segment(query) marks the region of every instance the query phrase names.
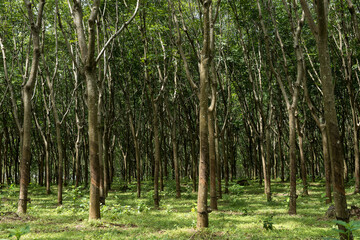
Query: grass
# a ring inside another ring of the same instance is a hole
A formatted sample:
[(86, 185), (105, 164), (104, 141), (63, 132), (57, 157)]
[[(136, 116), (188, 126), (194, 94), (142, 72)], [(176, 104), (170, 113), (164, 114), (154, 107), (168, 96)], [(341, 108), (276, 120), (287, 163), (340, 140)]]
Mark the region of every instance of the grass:
[[(142, 198), (136, 198), (136, 185), (130, 185), (131, 190), (126, 192), (119, 191), (121, 185), (114, 185), (106, 200), (106, 205), (101, 207), (102, 220), (96, 221), (88, 221), (88, 190), (75, 189), (70, 186), (65, 188), (63, 207), (56, 207), (56, 190), (55, 185), (52, 189), (53, 194), (47, 195), (44, 187), (30, 185), (31, 204), (29, 204), (28, 215), (19, 217), (15, 214), (18, 195), (18, 188), (14, 186), (7, 186), (0, 189), (0, 239), (7, 239), (9, 235), (9, 229), (18, 229), (30, 225), (30, 232), (20, 239), (50, 239), (54, 240), (71, 239), (190, 239), (330, 239), (339, 237), (334, 229), (333, 219), (328, 219), (324, 215), (328, 207), (322, 195), (324, 188), (324, 182), (311, 183), (309, 187), (309, 196), (303, 197), (299, 196), (297, 200), (297, 216), (291, 216), (287, 215), (289, 184), (277, 182), (272, 182), (273, 201), (268, 203), (261, 187), (255, 181), (249, 186), (242, 187), (237, 185), (230, 186), (231, 194), (223, 194), (223, 198), (218, 201), (219, 211), (213, 211), (209, 216), (210, 227), (202, 231), (196, 231), (196, 194), (191, 192), (191, 184), (182, 184), (182, 196), (179, 200), (175, 198), (174, 183), (169, 181), (162, 193), (160, 210), (154, 210), (152, 204), (152, 182), (144, 182), (142, 188)], [(348, 205), (360, 205), (359, 197), (349, 194), (347, 197)], [(273, 230), (264, 228), (264, 223), (267, 219), (271, 223)], [(354, 232), (355, 239), (359, 239), (359, 233)], [(346, 192), (350, 193), (354, 189), (348, 188)], [(297, 186), (301, 190), (301, 183)]]

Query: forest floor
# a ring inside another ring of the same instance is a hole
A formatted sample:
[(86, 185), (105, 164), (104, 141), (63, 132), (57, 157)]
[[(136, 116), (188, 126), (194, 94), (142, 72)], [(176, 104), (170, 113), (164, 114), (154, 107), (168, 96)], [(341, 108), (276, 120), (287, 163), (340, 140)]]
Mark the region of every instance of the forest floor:
[[(196, 194), (191, 192), (191, 183), (182, 185), (182, 195), (180, 199), (175, 199), (175, 183), (171, 181), (165, 184), (165, 188), (161, 195), (160, 210), (153, 209), (152, 186), (151, 182), (144, 182), (142, 186), (142, 197), (138, 199), (136, 195), (136, 184), (129, 185), (130, 189), (125, 192), (119, 190), (122, 185), (115, 185), (110, 192), (105, 205), (101, 207), (102, 220), (96, 221), (88, 221), (88, 191), (80, 188), (65, 187), (64, 196), (64, 203), (62, 207), (57, 207), (56, 185), (52, 187), (53, 194), (47, 195), (44, 187), (30, 185), (30, 192), (31, 202), (26, 216), (19, 216), (15, 213), (19, 189), (15, 186), (4, 186), (0, 191), (0, 239), (15, 239), (15, 237), (9, 238), (9, 231), (19, 231), (25, 227), (30, 226), (30, 232), (21, 237), (21, 239), (112, 239), (257, 239), (336, 239), (339, 235), (334, 229), (335, 225), (332, 219), (325, 217), (325, 213), (329, 206), (325, 204), (324, 189), (324, 182), (309, 183), (309, 196), (304, 197), (299, 196), (297, 200), (297, 216), (291, 216), (287, 215), (289, 183), (272, 182), (273, 201), (267, 203), (262, 187), (256, 182), (250, 180), (250, 186), (240, 186), (235, 183), (230, 184), (230, 194), (223, 194), (223, 198), (218, 201), (219, 211), (213, 211), (209, 216), (210, 227), (203, 231), (196, 231)], [(349, 187), (347, 199), (349, 206), (353, 205), (360, 206), (359, 196), (352, 195), (353, 189)], [(267, 230), (263, 227), (265, 222), (273, 228)], [(360, 232), (354, 232), (355, 239), (360, 239)], [(299, 181), (297, 190), (301, 190), (301, 185)]]

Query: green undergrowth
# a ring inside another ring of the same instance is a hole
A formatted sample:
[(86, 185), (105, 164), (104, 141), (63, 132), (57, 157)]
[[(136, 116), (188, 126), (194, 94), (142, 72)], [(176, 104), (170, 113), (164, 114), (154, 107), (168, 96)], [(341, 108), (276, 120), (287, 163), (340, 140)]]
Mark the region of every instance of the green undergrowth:
[[(338, 233), (334, 230), (335, 226), (334, 219), (325, 218), (325, 213), (328, 207), (323, 194), (325, 182), (309, 183), (309, 196), (302, 196), (298, 191), (297, 208), (297, 215), (291, 216), (287, 215), (289, 183), (272, 182), (272, 202), (266, 202), (266, 197), (263, 193), (263, 188), (257, 182), (249, 181), (250, 186), (241, 186), (231, 183), (229, 189), (231, 194), (226, 194), (218, 201), (219, 211), (213, 211), (209, 216), (210, 228), (200, 231), (196, 231), (196, 194), (191, 191), (191, 183), (182, 183), (182, 198), (176, 199), (174, 182), (170, 181), (165, 184), (165, 188), (161, 195), (160, 210), (154, 210), (152, 196), (152, 182), (143, 182), (141, 199), (136, 197), (136, 184), (127, 185), (130, 189), (125, 192), (122, 185), (114, 185), (106, 200), (106, 205), (101, 207), (102, 220), (88, 221), (88, 189), (65, 186), (63, 206), (57, 206), (56, 186), (52, 187), (52, 194), (46, 196), (46, 188), (30, 184), (30, 194), (31, 202), (28, 209), (28, 214), (24, 216), (19, 216), (15, 213), (18, 195), (18, 186), (4, 186), (0, 191), (0, 239), (17, 239), (13, 236), (9, 237), (11, 232), (29, 228), (30, 232), (23, 235), (21, 239), (119, 239), (338, 239)], [(360, 206), (359, 196), (352, 195), (353, 188), (348, 187), (348, 205)], [(354, 232), (355, 239), (360, 239), (360, 232)], [(301, 190), (300, 182), (297, 190)]]

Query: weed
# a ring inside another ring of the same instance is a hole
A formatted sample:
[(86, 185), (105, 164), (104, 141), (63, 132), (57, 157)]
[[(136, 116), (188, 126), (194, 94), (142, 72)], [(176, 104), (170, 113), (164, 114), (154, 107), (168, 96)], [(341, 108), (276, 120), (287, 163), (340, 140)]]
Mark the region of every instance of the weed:
[(335, 224), (343, 226), (346, 230), (347, 231), (345, 231), (335, 228), (333, 229), (339, 233), (341, 233), (346, 235), (348, 240), (352, 239), (351, 238), (352, 232), (353, 232), (360, 229), (360, 221), (351, 221), (348, 223), (340, 220), (337, 220), (333, 221)]
[(192, 220), (191, 228), (195, 229), (197, 225), (197, 224), (196, 220)]
[(193, 207), (191, 208), (191, 212), (196, 213), (197, 211), (197, 203), (193, 203)]
[(263, 221), (263, 228), (266, 230), (273, 230), (273, 216), (270, 216), (266, 217)]
[(149, 208), (148, 205), (144, 202), (140, 202), (139, 204), (138, 202), (137, 209), (138, 213), (148, 212), (150, 210), (150, 206)]
[(165, 211), (167, 212), (165, 213), (169, 213), (173, 212), (173, 206), (169, 205), (166, 205)]
[(328, 196), (327, 198), (326, 193), (322, 193), (324, 194), (321, 194), (319, 201), (320, 199), (320, 203), (324, 203), (328, 200)]
[(229, 191), (234, 194), (238, 195), (243, 193), (244, 191), (244, 186), (241, 186), (237, 184), (232, 185), (230, 188), (229, 186)]
[(242, 208), (241, 211), (244, 216), (247, 216), (249, 213), (247, 208)]
[(10, 238), (14, 236), (15, 236), (17, 240), (19, 240), (21, 237), (22, 236), (30, 232), (30, 227), (31, 226), (27, 225), (24, 227), (12, 229), (8, 229), (9, 235), (8, 237)]

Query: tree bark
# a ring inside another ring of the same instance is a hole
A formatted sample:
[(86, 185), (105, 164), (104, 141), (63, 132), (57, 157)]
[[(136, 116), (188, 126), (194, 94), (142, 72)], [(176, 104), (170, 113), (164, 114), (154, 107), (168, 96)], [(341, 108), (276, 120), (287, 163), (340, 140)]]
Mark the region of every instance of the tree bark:
[(209, 161), (209, 150), (208, 127), (208, 101), (209, 71), (209, 67), (211, 63), (210, 46), (210, 15), (212, 0), (207, 0), (202, 2), (203, 22), (203, 47), (201, 53), (201, 57), (199, 69), (200, 75), (199, 100), (199, 106), (200, 110), (199, 117), (199, 128), (200, 150), (199, 173), (198, 191), (197, 210), (198, 213), (197, 218), (197, 227), (199, 229), (208, 227), (209, 222), (208, 218), (207, 193), (208, 183), (207, 176), (207, 172)]
[[(179, 164), (178, 155), (178, 144), (176, 138), (176, 127), (175, 114), (173, 117), (172, 127), (172, 133), (171, 131), (172, 141), (173, 153), (174, 169), (175, 174), (176, 190), (176, 198), (180, 198), (181, 197), (180, 182)], [(174, 112), (176, 111), (175, 109)]]
[(81, 60), (84, 65), (83, 69), (86, 81), (87, 102), (88, 110), (88, 119), (89, 151), (90, 175), (91, 180), (90, 187), (90, 194), (89, 219), (100, 219), (100, 204), (99, 199), (100, 177), (99, 171), (100, 167), (99, 157), (98, 128), (98, 93), (97, 80), (95, 54), (95, 20), (99, 11), (100, 1), (96, 0), (94, 1), (88, 22), (89, 33), (87, 41), (86, 39), (84, 29), (81, 1), (77, 0), (74, 0), (73, 11), (77, 37), (80, 48)]
[(290, 151), (290, 196), (289, 208), (288, 213), (292, 215), (296, 214), (296, 197), (297, 199), (296, 190), (296, 138), (295, 117), (295, 110), (292, 108), (288, 110), (289, 116), (289, 131)]
[(325, 178), (326, 201), (326, 204), (328, 204), (332, 202), (331, 185), (331, 181), (332, 171), (330, 158), (329, 153), (328, 136), (327, 138), (326, 125), (324, 124), (322, 124), (320, 128), (322, 139), (323, 156), (324, 160)]
[(40, 32), (43, 14), (43, 9), (45, 4), (45, 0), (40, 0), (38, 7), (38, 13), (36, 23), (33, 14), (33, 12), (30, 1), (24, 0), (24, 3), (27, 9), (30, 25), (31, 23), (31, 33), (33, 41), (33, 56), (30, 73), (29, 77), (24, 86), (23, 91), (24, 117), (23, 115), (23, 134), (20, 167), (20, 187), (18, 207), (18, 213), (22, 214), (26, 214), (27, 210), (28, 194), (28, 186), (30, 178), (31, 145), (32, 112), (31, 101), (33, 91), (37, 75), (40, 58)]
[[(319, 57), (320, 67), (320, 72), (323, 95), (324, 113), (326, 124), (326, 130), (328, 138), (332, 173), (332, 178), (334, 197), (336, 216), (338, 220), (349, 222), (349, 215), (347, 209), (344, 180), (344, 158), (343, 145), (339, 130), (335, 105), (334, 86), (332, 76), (331, 64), (328, 46), (328, 22), (327, 18), (328, 6), (328, 2), (323, 0), (319, 0), (316, 2), (317, 20), (317, 25), (313, 22), (309, 8), (305, 0), (301, 0), (301, 4), (304, 10), (310, 27), (316, 39)], [(346, 234), (340, 232), (340, 239), (347, 239)], [(338, 226), (340, 230), (346, 231), (345, 227), (339, 224)]]
[(307, 177), (306, 162), (304, 154), (304, 148), (303, 144), (304, 134), (304, 128), (300, 126), (298, 116), (296, 116), (296, 126), (298, 134), (298, 140), (300, 156), (300, 162), (301, 174), (303, 185), (303, 190), (302, 195), (304, 196), (308, 196), (308, 188)]
[(155, 151), (154, 155), (155, 160), (154, 167), (154, 197), (153, 195), (154, 201), (154, 207), (159, 210), (159, 204), (160, 200), (159, 193), (159, 182), (160, 162), (160, 147), (159, 136), (158, 115), (158, 107), (157, 103), (153, 100), (152, 99), (153, 117), (152, 122), (153, 126), (154, 138), (154, 145)]
[(214, 116), (215, 111), (213, 110), (208, 112), (208, 121), (209, 141), (209, 150), (210, 170), (210, 206), (212, 210), (217, 210), (217, 201), (216, 182), (216, 166), (215, 137), (215, 129), (214, 122), (215, 124)]

